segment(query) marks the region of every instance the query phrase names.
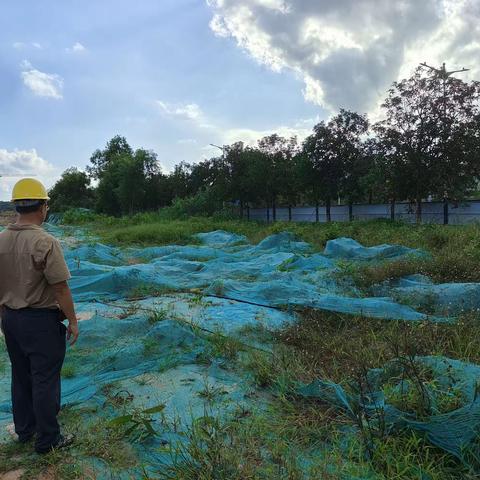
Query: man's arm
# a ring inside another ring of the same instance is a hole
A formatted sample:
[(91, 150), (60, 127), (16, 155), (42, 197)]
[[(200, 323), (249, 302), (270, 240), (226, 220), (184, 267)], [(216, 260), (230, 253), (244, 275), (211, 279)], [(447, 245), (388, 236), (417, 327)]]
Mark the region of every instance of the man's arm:
[(73, 299), (67, 281), (63, 281), (52, 285), (56, 300), (58, 304), (68, 320), (67, 339), (70, 340), (70, 345), (73, 345), (77, 340), (79, 334), (78, 325), (78, 321), (75, 313)]

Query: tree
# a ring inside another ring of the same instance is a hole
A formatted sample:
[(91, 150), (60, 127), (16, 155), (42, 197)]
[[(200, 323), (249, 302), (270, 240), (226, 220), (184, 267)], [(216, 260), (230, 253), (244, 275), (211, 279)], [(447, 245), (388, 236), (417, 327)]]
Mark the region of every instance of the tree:
[(397, 200), (406, 198), (406, 193), (409, 187), (404, 183), (406, 178), (402, 171), (403, 164), (398, 157), (394, 154), (391, 145), (384, 139), (375, 138), (370, 138), (365, 142), (364, 149), (365, 155), (367, 159), (368, 170), (362, 181), (364, 186), (364, 190), (369, 192), (369, 204), (374, 199), (379, 202), (386, 202), (390, 203), (390, 217), (393, 221), (395, 217), (395, 205)]
[(450, 77), (444, 81), (438, 76), (426, 76), (421, 68), (418, 68), (412, 77), (393, 84), (383, 105), (386, 119), (376, 124), (375, 129), (381, 142), (387, 146), (388, 155), (397, 165), (401, 165), (399, 172), (403, 177), (400, 181), (406, 188), (405, 194), (408, 199), (416, 204), (417, 223), (421, 221), (421, 200), (431, 194), (460, 198), (473, 186), (478, 175), (478, 132), (475, 120), (478, 114), (478, 102), (480, 95), (480, 84), (476, 82), (466, 83), (458, 79)]
[(87, 174), (79, 170), (75, 167), (71, 167), (63, 172), (60, 179), (58, 180), (49, 192), (50, 200), (50, 208), (56, 212), (62, 212), (70, 208), (91, 208), (93, 200), (93, 191), (90, 187), (90, 179)]
[(169, 180), (169, 176), (162, 173), (163, 172), (158, 172), (147, 179), (145, 190), (145, 208), (148, 210), (154, 210), (171, 204), (173, 199), (173, 193), (171, 184)]
[(175, 166), (173, 172), (169, 176), (169, 180), (173, 194), (173, 198), (183, 198), (193, 194), (190, 187), (190, 176), (191, 166), (185, 162), (181, 162)]
[(250, 172), (249, 165), (252, 160), (252, 156), (250, 151), (250, 147), (246, 147), (242, 142), (237, 142), (224, 148), (225, 156), (223, 160), (223, 176), (227, 182), (222, 182), (222, 186), (225, 190), (225, 198), (233, 202), (238, 202), (240, 207), (240, 217), (243, 219), (245, 204), (254, 199), (254, 194), (251, 182), (249, 176)]
[(129, 156), (133, 156), (133, 151), (124, 136), (116, 135), (106, 145), (105, 149), (101, 150), (97, 149), (90, 158), (91, 165), (87, 167), (87, 171), (92, 178), (100, 179), (104, 173), (109, 163), (120, 157)]
[(332, 118), (329, 124), (330, 128), (333, 133), (335, 140), (331, 147), (333, 152), (342, 164), (343, 172), (340, 194), (347, 200), (349, 207), (349, 219), (353, 220), (353, 203), (360, 201), (365, 192), (363, 179), (367, 175), (369, 168), (368, 161), (363, 140), (369, 129), (369, 123), (366, 115), (362, 115), (348, 110), (341, 109), (339, 114)]
[(118, 185), (115, 190), (122, 213), (132, 214), (135, 212), (146, 209), (147, 201), (146, 195), (149, 183), (154, 175), (158, 175), (160, 172), (156, 154), (154, 152), (141, 149), (137, 149), (133, 156), (122, 155), (118, 162)]
[(310, 188), (317, 201), (321, 198), (326, 206), (327, 221), (331, 221), (331, 199), (336, 197), (343, 192), (350, 203), (360, 195), (360, 179), (365, 172), (363, 164), (364, 158), (361, 143), (361, 137), (368, 131), (368, 121), (365, 116), (342, 109), (338, 115), (334, 117), (327, 123), (323, 121), (314, 127), (314, 133), (305, 140), (303, 146), (303, 158), (301, 162), (304, 180), (307, 175), (311, 175)]
[(307, 153), (308, 150), (313, 147), (311, 143), (312, 139), (310, 139), (307, 144), (307, 141), (304, 142), (303, 151), (296, 158), (296, 177), (298, 180), (299, 185), (301, 185), (302, 195), (303, 199), (308, 203), (313, 202), (316, 207), (316, 221), (319, 221), (318, 211), (319, 205), (323, 198), (322, 193), (322, 170), (316, 168), (316, 162), (314, 161), (312, 156)]
[(267, 205), (271, 202), (272, 208), (273, 220), (276, 220), (276, 207), (278, 198), (282, 196), (291, 200), (294, 196), (295, 192), (294, 190), (295, 186), (294, 177), (296, 171), (293, 160), (298, 150), (298, 146), (296, 137), (287, 139), (276, 134), (273, 134), (262, 138), (258, 142), (258, 149), (264, 157), (262, 163), (264, 174), (263, 179), (265, 198)]
[(138, 149), (134, 152), (124, 137), (117, 136), (108, 142), (104, 150), (96, 150), (92, 156), (89, 171), (92, 176), (98, 180), (96, 200), (96, 210), (112, 215), (129, 214), (152, 207), (152, 202), (147, 197), (147, 193), (153, 194), (152, 189), (155, 177), (161, 174), (156, 154), (152, 151)]

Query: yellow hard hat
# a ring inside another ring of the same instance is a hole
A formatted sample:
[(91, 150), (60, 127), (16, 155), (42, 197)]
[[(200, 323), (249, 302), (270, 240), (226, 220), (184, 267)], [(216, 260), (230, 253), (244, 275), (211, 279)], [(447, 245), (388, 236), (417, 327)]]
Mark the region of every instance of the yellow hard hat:
[(23, 200), (49, 200), (46, 188), (44, 186), (41, 182), (35, 179), (29, 178), (25, 178), (18, 181), (13, 188), (12, 195), (12, 202)]

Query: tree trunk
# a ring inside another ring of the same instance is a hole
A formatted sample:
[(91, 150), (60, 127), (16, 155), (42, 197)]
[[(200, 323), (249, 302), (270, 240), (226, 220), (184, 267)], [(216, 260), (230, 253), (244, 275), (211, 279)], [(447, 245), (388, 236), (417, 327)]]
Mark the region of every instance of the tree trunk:
[(331, 200), (329, 197), (326, 201), (326, 220), (327, 222), (331, 222)]
[(444, 217), (443, 221), (444, 225), (448, 225), (449, 221), (449, 202), (447, 197), (445, 196), (443, 200), (443, 217)]
[(250, 220), (250, 207), (248, 203), (247, 206), (247, 220)]
[(353, 203), (351, 202), (350, 201), (348, 205), (349, 211), (349, 221), (353, 221)]
[(244, 204), (243, 200), (240, 200), (240, 218), (243, 219), (244, 217)]
[(395, 219), (395, 198), (393, 198), (391, 199), (390, 208), (390, 218), (393, 222)]
[(419, 224), (421, 223), (422, 219), (422, 202), (421, 197), (417, 197), (416, 200), (416, 223)]
[(288, 217), (290, 223), (292, 220), (292, 207), (290, 204), (288, 207)]
[(369, 195), (368, 202), (370, 205), (373, 203), (373, 192), (371, 188), (369, 191)]
[(272, 219), (274, 223), (276, 220), (276, 200), (275, 195), (272, 200)]
[(267, 219), (267, 223), (271, 222), (270, 221), (270, 208), (267, 204), (267, 211), (266, 209)]
[(317, 200), (315, 208), (316, 222), (317, 224), (319, 221), (319, 204)]

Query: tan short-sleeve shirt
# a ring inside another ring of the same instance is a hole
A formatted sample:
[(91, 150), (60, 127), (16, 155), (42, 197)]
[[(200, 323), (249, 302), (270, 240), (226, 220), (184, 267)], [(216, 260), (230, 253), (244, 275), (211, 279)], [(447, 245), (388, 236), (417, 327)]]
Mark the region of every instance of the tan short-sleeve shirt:
[(52, 285), (70, 279), (71, 275), (66, 264), (60, 244), (55, 238), (36, 225), (24, 225), (10, 224), (4, 231), (0, 232), (0, 305), (4, 305), (14, 309), (27, 308), (56, 308), (57, 304)]

